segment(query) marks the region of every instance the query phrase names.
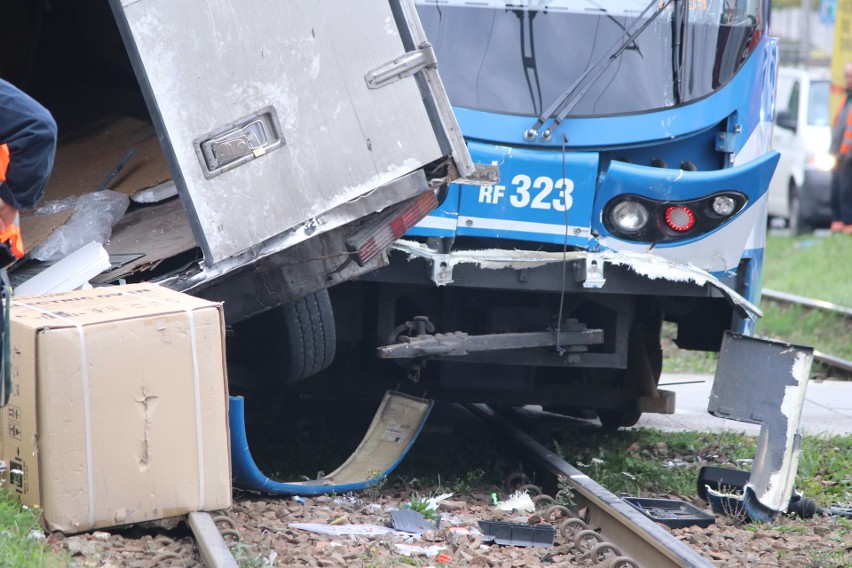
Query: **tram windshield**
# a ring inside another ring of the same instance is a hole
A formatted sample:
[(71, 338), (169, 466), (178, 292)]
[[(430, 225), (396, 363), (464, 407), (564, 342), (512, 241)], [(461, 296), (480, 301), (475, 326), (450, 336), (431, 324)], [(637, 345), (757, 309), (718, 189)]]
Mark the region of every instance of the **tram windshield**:
[(566, 116), (603, 116), (641, 112), (672, 107), (704, 97), (731, 80), (750, 54), (764, 29), (762, 0), (514, 0), (417, 0), (418, 13), (438, 57), (441, 75), (454, 106), (506, 114), (538, 116), (548, 110), (554, 116), (563, 110)]

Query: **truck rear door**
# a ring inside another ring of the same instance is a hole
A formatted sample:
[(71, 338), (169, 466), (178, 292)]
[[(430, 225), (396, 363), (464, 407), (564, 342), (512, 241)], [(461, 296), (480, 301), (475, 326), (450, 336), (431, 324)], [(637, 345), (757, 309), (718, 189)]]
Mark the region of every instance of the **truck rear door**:
[[(209, 266), (244, 252), (288, 231), (303, 233), (303, 238), (324, 230), (322, 215), (445, 156), (454, 156), (456, 169), (466, 176), (473, 169), (437, 74), (412, 4), (406, 0), (333, 1), (201, 0), (110, 0), (195, 236)], [(388, 193), (386, 207), (401, 199)]]

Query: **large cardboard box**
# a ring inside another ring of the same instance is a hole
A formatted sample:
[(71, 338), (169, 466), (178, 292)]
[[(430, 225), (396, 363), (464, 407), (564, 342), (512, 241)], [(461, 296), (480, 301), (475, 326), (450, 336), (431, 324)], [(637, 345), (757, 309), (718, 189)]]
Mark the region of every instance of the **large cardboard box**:
[(11, 313), (12, 369), (13, 391), (8, 405), (0, 410), (0, 458), (7, 464), (4, 486), (25, 505), (42, 508), (45, 528), (69, 533), (174, 516), (197, 510), (217, 510), (231, 506), (231, 486), (222, 306), (150, 284), (108, 287), (39, 297), (14, 297)]

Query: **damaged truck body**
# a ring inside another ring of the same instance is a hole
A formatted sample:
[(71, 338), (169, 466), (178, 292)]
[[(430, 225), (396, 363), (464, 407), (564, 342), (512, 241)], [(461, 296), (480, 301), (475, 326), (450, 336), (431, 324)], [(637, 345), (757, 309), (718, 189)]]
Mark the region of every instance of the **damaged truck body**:
[[(0, 73), (29, 92), (53, 113), (61, 129), (56, 164), (39, 211), (23, 213), (21, 224), (27, 246), (41, 260), (54, 260), (60, 246), (38, 256), (93, 192), (119, 194), (118, 219), (106, 247), (112, 267), (92, 280), (94, 284), (148, 281), (224, 303), (228, 325), (250, 321), (258, 314), (277, 310), (286, 326), (295, 303), (327, 306), (326, 288), (386, 264), (386, 246), (435, 207), (450, 181), (473, 173), (473, 166), (437, 73), (432, 50), (414, 43), (423, 33), (413, 7), (398, 1), (321, 7), (309, 3), (225, 2), (149, 0), (96, 3), (72, 1), (12, 3), (2, 26), (5, 39), (17, 44), (3, 51)], [(313, 309), (300, 324), (305, 334), (324, 332), (310, 329), (323, 315)], [(315, 371), (333, 359), (332, 351), (306, 364)], [(40, 267), (23, 265), (13, 275), (19, 282)], [(92, 208), (103, 214), (108, 207), (95, 198)], [(325, 331), (333, 343), (333, 325)]]
[[(777, 43), (767, 36), (768, 1), (709, 2), (626, 0), (602, 4), (573, 0), (540, 3), (468, 2), (422, 0), (415, 3), (441, 65), (442, 77), (474, 160), (500, 167), (500, 182), (478, 187), (451, 185), (443, 203), (394, 246), (389, 266), (331, 290), (332, 302), (349, 325), (338, 325), (339, 358), (349, 345), (348, 374), (406, 376), (434, 398), (502, 404), (538, 404), (557, 411), (597, 415), (606, 427), (634, 425), (642, 412), (673, 413), (673, 394), (657, 389), (662, 365), (661, 341), (663, 321), (676, 325), (676, 344), (683, 349), (718, 351), (725, 330), (751, 334), (757, 316), (766, 225), (766, 191), (779, 155), (770, 149)], [(365, 343), (377, 346), (380, 360), (356, 355)]]
[[(327, 288), (387, 264), (387, 247), (437, 206), (449, 183), (476, 174), (412, 2), (401, 0), (334, 3), (194, 0), (22, 1), (10, 2), (0, 23), (0, 39), (8, 44), (0, 54), (0, 75), (27, 91), (53, 113), (61, 131), (55, 166), (39, 210), (22, 212), (21, 226), (30, 256), (12, 268), (12, 283), (22, 288), (76, 252), (91, 250), (90, 240), (105, 244), (109, 267), (88, 280), (96, 287), (146, 281), (222, 303), (230, 336), (262, 336), (273, 343), (259, 358), (286, 360), (272, 383), (305, 378), (329, 366), (335, 355), (335, 328)], [(394, 396), (390, 416), (408, 403), (407, 425), (421, 423), (431, 405)], [(246, 443), (233, 448), (234, 470), (254, 470)], [(414, 427), (407, 444), (394, 443), (394, 451), (404, 454), (419, 429)], [(357, 486), (366, 476), (361, 470), (349, 476)], [(384, 460), (392, 465), (399, 459), (389, 454)], [(232, 379), (232, 392), (244, 392)], [(244, 423), (231, 429), (244, 434)]]

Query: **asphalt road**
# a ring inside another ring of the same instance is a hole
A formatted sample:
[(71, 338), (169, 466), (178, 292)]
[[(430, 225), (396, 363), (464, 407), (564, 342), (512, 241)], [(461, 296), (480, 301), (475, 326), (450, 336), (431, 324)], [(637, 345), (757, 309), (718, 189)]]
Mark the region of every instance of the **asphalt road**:
[[(671, 415), (643, 414), (636, 427), (652, 427), (664, 430), (734, 431), (757, 434), (760, 426), (713, 417), (706, 410), (714, 376), (707, 374), (664, 374), (660, 381), (660, 388), (676, 392), (676, 413)], [(802, 413), (801, 425), (804, 435), (834, 434), (852, 434), (852, 381), (811, 381), (808, 385)]]

